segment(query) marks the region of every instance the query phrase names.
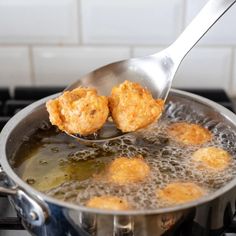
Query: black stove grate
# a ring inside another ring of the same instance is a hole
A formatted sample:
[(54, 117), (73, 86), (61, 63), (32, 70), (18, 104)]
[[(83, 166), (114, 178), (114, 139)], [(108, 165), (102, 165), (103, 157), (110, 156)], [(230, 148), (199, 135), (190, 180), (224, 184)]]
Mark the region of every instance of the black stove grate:
[(21, 223), (20, 219), (19, 219), (16, 217), (5, 217), (0, 219), (0, 230), (24, 230), (24, 228), (22, 224)]
[[(14, 91), (12, 96), (11, 96), (8, 88), (0, 88), (0, 131), (3, 127), (12, 116), (20, 110), (35, 101), (45, 97), (62, 91), (65, 87), (16, 87)], [(233, 106), (231, 101), (227, 95), (224, 90), (218, 89), (185, 89), (185, 91), (188, 91), (210, 99), (220, 104), (233, 111)]]
[(0, 88), (0, 130), (1, 130), (10, 118), (20, 110), (25, 107), (29, 105), (35, 101), (50, 95), (60, 92), (65, 88), (63, 87), (16, 87), (13, 92), (13, 95), (10, 95), (10, 92), (8, 88)]
[[(23, 108), (35, 101), (45, 97), (62, 91), (65, 87), (16, 87), (14, 90), (12, 96), (8, 88), (0, 88), (0, 131), (11, 117)], [(224, 91), (220, 89), (185, 89), (183, 90), (188, 91), (210, 99), (224, 106), (232, 111), (234, 110), (232, 102)], [(0, 216), (0, 235), (2, 230), (23, 230), (24, 228), (20, 222), (19, 218), (10, 216), (3, 216), (3, 218), (1, 213)], [(235, 215), (233, 222), (227, 230), (219, 236), (236, 236), (236, 217)], [(4, 204), (6, 199), (0, 195), (0, 207), (1, 205), (1, 200), (4, 199)]]

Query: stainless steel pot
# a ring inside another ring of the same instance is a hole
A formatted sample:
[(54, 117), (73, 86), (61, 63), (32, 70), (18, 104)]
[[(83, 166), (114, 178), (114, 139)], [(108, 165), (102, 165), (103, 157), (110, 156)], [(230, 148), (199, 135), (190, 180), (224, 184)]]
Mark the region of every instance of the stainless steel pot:
[[(193, 202), (168, 208), (152, 210), (135, 210), (123, 212), (99, 210), (92, 209), (57, 200), (35, 190), (19, 178), (11, 167), (11, 156), (17, 149), (24, 139), (26, 134), (29, 134), (43, 122), (48, 120), (48, 115), (45, 109), (45, 102), (50, 98), (55, 98), (57, 94), (34, 103), (16, 114), (7, 124), (1, 132), (0, 141), (0, 162), (2, 166), (0, 169), (0, 179), (3, 184), (0, 188), (0, 193), (8, 196), (18, 215), (29, 232), (35, 235), (51, 236), (78, 235), (97, 235), (101, 236), (112, 235), (133, 235), (148, 236), (171, 235), (206, 236), (211, 234), (212, 232), (219, 231), (230, 222), (232, 215), (235, 210), (236, 198), (236, 178), (225, 186), (212, 194)], [(236, 131), (236, 115), (223, 107), (207, 99), (185, 92), (176, 90), (172, 90), (169, 96), (170, 101), (177, 101), (187, 105), (198, 112), (225, 124), (228, 129)]]

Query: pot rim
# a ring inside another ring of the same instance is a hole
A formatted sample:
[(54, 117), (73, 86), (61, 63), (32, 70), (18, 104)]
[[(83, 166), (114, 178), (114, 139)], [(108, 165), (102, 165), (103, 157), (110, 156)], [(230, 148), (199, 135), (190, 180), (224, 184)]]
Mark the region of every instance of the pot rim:
[[(7, 142), (12, 130), (17, 126), (20, 121), (36, 109), (40, 105), (41, 105), (50, 99), (57, 97), (60, 93), (52, 95), (35, 102), (25, 108), (12, 117), (7, 123), (2, 130), (0, 134), (0, 163), (4, 171), (10, 179), (28, 194), (33, 195), (44, 201), (63, 207), (76, 210), (83, 212), (88, 212), (97, 214), (120, 215), (141, 215), (160, 214), (172, 212), (180, 211), (198, 206), (213, 200), (235, 187), (236, 183), (236, 177), (229, 182), (228, 184), (216, 191), (197, 200), (187, 203), (169, 207), (165, 208), (154, 209), (148, 210), (131, 210), (123, 211), (105, 210), (85, 207), (71, 203), (65, 202), (49, 196), (35, 189), (22, 180), (14, 171), (11, 167), (8, 161), (5, 150)], [(215, 109), (219, 113), (224, 115), (226, 119), (227, 119), (236, 126), (236, 115), (232, 112), (224, 107), (206, 98), (187, 92), (175, 89), (171, 89), (172, 93), (179, 95), (183, 97), (187, 97), (193, 100), (209, 106)]]

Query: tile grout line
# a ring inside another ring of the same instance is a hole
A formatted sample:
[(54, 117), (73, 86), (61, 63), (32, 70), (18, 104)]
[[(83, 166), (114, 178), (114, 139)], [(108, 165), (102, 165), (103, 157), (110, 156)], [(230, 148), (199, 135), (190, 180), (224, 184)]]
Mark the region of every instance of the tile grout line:
[(182, 32), (185, 28), (185, 25), (187, 13), (187, 0), (182, 0), (183, 7), (182, 20)]
[(129, 50), (130, 54), (130, 58), (133, 58), (134, 56), (134, 47), (136, 46), (130, 46)]
[(30, 74), (32, 85), (36, 85), (35, 73), (34, 66), (33, 53), (33, 49), (31, 45), (28, 46), (29, 51), (29, 55), (30, 69)]
[[(59, 46), (57, 43), (53, 43), (43, 44), (37, 43), (33, 44), (19, 43), (11, 44), (13, 43), (0, 43), (0, 47), (46, 47), (44, 48), (50, 47), (54, 47), (64, 48), (69, 47), (67, 48), (78, 47), (108, 47), (106, 48), (113, 47), (125, 47), (129, 48), (130, 46), (131, 45), (134, 47), (152, 48), (157, 47), (166, 47), (170, 45), (168, 44), (123, 44), (116, 43), (118, 44), (96, 43), (92, 43), (80, 44), (72, 43), (68, 44), (64, 43), (63, 46)], [(211, 48), (215, 49), (220, 48), (231, 48), (236, 46), (236, 44), (218, 44), (214, 45), (210, 44), (206, 44), (202, 45), (200, 44), (195, 48)]]
[(230, 78), (228, 90), (231, 94), (231, 95), (235, 96), (236, 94), (234, 95), (232, 94), (236, 93), (236, 90), (235, 92), (233, 86), (234, 84), (234, 80), (235, 78), (236, 79), (235, 77), (234, 79), (234, 72), (235, 68), (234, 69), (235, 65), (234, 66), (235, 62), (235, 48), (233, 47), (231, 47), (231, 56), (230, 71)]
[(82, 5), (81, 0), (77, 0), (76, 3), (77, 1), (77, 20), (78, 26), (77, 24), (78, 28), (78, 37), (79, 45), (83, 45), (83, 41), (82, 32), (83, 32), (82, 27)]

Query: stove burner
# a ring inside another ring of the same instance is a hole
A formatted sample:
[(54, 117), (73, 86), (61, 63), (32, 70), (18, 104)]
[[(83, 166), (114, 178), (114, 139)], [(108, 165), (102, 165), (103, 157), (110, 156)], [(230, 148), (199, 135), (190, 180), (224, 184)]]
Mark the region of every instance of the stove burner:
[[(13, 96), (11, 96), (8, 88), (0, 88), (0, 131), (9, 119), (21, 109), (25, 107), (33, 102), (42, 98), (62, 91), (65, 87), (16, 87), (13, 92)], [(18, 218), (14, 216), (10, 215), (3, 214), (6, 208), (10, 208), (8, 200), (4, 197), (0, 195), (0, 236), (6, 234), (1, 230), (6, 230), (10, 231), (15, 230), (23, 230), (24, 228)], [(218, 89), (182, 89), (210, 99), (220, 104), (233, 111), (233, 106), (232, 102), (227, 95), (224, 90)], [(232, 219), (232, 212), (227, 218), (229, 221), (229, 228), (215, 232), (208, 233), (196, 226), (196, 230), (190, 230), (193, 232), (193, 236), (236, 236), (236, 212)], [(172, 236), (185, 236), (186, 234), (182, 231)], [(189, 225), (186, 225), (186, 228), (189, 228)], [(11, 232), (7, 235), (13, 235)]]

